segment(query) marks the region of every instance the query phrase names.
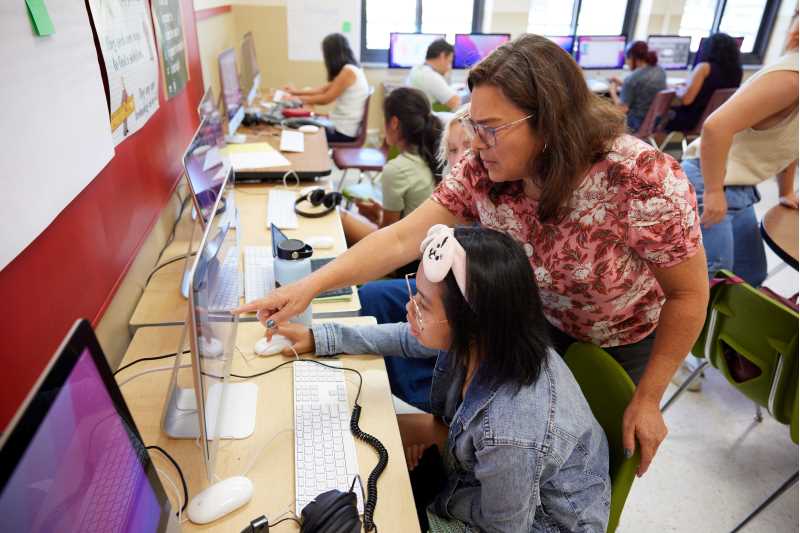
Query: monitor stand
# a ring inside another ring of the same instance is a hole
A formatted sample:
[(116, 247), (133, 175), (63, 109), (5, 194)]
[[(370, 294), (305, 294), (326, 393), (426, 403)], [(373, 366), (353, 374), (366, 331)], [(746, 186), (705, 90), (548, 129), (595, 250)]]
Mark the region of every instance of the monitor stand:
[[(207, 434), (223, 439), (242, 439), (254, 434), (256, 419), (256, 409), (258, 398), (258, 389), (255, 383), (216, 383), (210, 387), (206, 404), (208, 413), (217, 412), (221, 426), (218, 433), (215, 424), (218, 420), (206, 419)], [(187, 315), (181, 333), (171, 379), (162, 417), (162, 428), (168, 436), (178, 439), (195, 439), (200, 437), (199, 418), (194, 388), (177, 387), (177, 376), (180, 369), (190, 316)]]

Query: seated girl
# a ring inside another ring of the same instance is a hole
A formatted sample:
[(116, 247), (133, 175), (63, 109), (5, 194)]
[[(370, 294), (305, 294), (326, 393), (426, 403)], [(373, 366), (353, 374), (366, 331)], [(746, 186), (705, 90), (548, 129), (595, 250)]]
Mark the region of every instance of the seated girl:
[(323, 39), (322, 46), (323, 57), (327, 73), (328, 83), (318, 88), (302, 90), (297, 90), (290, 86), (284, 87), (291, 95), (308, 105), (317, 105), (335, 104), (328, 120), (318, 120), (325, 123), (327, 142), (353, 142), (358, 135), (365, 110), (365, 102), (369, 94), (369, 88), (364, 71), (360, 67), (346, 38), (341, 34), (330, 34)]
[(636, 133), (641, 126), (657, 93), (667, 88), (665, 70), (658, 65), (658, 57), (655, 51), (649, 49), (647, 43), (643, 41), (635, 41), (626, 48), (626, 63), (630, 68), (631, 72), (623, 81), (616, 77), (611, 78), (609, 90), (612, 101), (626, 112), (626, 121), (629, 131)]
[(469, 114), (469, 104), (465, 104), (454, 113), (452, 117), (446, 124), (440, 141), (438, 158), (440, 163), (443, 165), (442, 176), (446, 176), (470, 147), (470, 143), (471, 139), (467, 136), (462, 124), (461, 120)]
[[(430, 397), (434, 414), (402, 415), (399, 420), (404, 447), (417, 451), (436, 446), (443, 456), (438, 470), (445, 472), (429, 502), (418, 497), (422, 488), (414, 486), (416, 503), (437, 521), (457, 521), (484, 532), (526, 532), (544, 530), (601, 532), (606, 530), (610, 504), (609, 455), (606, 438), (566, 364), (549, 345), (547, 323), (528, 259), (521, 245), (505, 234), (487, 228), (471, 227), (450, 228), (439, 224), (431, 228), (421, 246), (422, 258), (414, 296), (409, 284), (408, 322), (348, 328), (334, 323), (316, 324), (310, 329), (287, 323), (276, 330), (293, 341), (296, 352), (314, 352), (318, 355), (374, 353), (409, 358), (437, 358)], [(417, 458), (407, 452), (410, 467), (414, 467)]]
[(411, 212), (431, 196), (434, 187), (441, 177), (441, 165), (437, 158), (442, 127), (440, 121), (432, 114), (427, 98), (420, 90), (404, 87), (393, 90), (384, 101), (385, 128), (387, 145), (398, 147), (400, 153), (385, 165), (381, 178), (383, 205), (373, 200), (357, 203), (360, 215), (345, 210), (341, 211), (342, 222), (348, 246), (352, 246), (366, 236), (380, 228), (390, 225)]

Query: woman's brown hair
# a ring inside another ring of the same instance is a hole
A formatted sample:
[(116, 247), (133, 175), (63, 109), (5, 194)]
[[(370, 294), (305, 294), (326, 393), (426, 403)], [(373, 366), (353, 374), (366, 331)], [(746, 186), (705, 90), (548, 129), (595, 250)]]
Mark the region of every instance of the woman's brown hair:
[(589, 90), (581, 70), (575, 62), (560, 46), (539, 35), (524, 34), (500, 47), (470, 70), (468, 81), (470, 91), (482, 84), (495, 85), (515, 105), (534, 118), (527, 122), (539, 138), (545, 143), (545, 147), (536, 159), (531, 161), (531, 169), (541, 190), (538, 216), (543, 220), (552, 220), (566, 203), (590, 166), (606, 155), (612, 142), (625, 131), (624, 114), (609, 101), (594, 94)]

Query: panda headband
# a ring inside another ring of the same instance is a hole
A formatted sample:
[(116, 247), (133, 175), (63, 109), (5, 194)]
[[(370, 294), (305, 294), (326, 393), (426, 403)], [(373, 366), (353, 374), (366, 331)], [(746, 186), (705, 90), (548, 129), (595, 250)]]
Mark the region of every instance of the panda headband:
[(453, 228), (438, 223), (430, 228), (426, 237), (422, 242), (420, 248), (422, 255), (422, 265), (425, 276), (429, 281), (436, 283), (441, 282), (451, 270), (458, 286), (463, 296), (467, 301), (466, 284), (466, 253), (464, 249), (455, 237)]

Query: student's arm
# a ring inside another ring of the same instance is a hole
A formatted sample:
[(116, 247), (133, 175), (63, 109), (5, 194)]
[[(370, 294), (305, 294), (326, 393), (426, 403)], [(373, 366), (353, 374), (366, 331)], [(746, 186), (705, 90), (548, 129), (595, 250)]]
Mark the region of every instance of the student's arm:
[[(340, 354), (375, 354), (385, 356), (394, 356), (410, 358), (435, 358), (439, 351), (424, 347), (410, 332), (408, 323), (387, 324), (364, 326), (346, 326), (334, 323), (313, 324), (310, 329), (300, 324), (286, 323), (279, 325), (276, 332), (293, 342), (293, 347), (297, 353), (313, 353), (319, 356), (330, 356)], [(284, 349), (284, 355), (293, 355), (292, 349)]]
[(697, 65), (692, 72), (689, 82), (685, 85), (680, 87), (676, 90), (676, 96), (680, 101), (682, 105), (691, 105), (697, 96), (704, 82), (710, 73), (710, 64), (703, 62)]
[(706, 119), (702, 129), (701, 166), (704, 184), (702, 224), (707, 227), (720, 223), (727, 213), (727, 204), (723, 190), (727, 158), (735, 134), (747, 128), (758, 127), (759, 123), (798, 105), (798, 72), (783, 70), (769, 73), (739, 89), (735, 94)]
[(785, 169), (777, 175), (778, 188), (779, 192), (779, 200), (780, 204), (791, 208), (798, 209), (798, 197), (795, 188), (795, 176), (798, 164), (798, 160), (795, 160)]
[(618, 86), (614, 83), (609, 83), (609, 94), (614, 104), (627, 113), (629, 107), (622, 99), (620, 94), (618, 94)]
[(294, 96), (304, 96), (317, 95), (322, 94), (330, 88), (331, 84), (330, 82), (320, 87), (315, 88), (298, 90), (299, 89), (291, 89), (287, 91)]
[(445, 103), (450, 110), (455, 112), (461, 105), (461, 98), (457, 94), (452, 97)]
[(449, 85), (444, 77), (435, 72), (429, 72), (425, 79), (426, 91), (430, 93), (437, 102), (447, 105), (450, 110), (455, 111), (461, 106), (461, 99), (455, 90)]
[(299, 96), (300, 100), (305, 104), (313, 105), (317, 104), (321, 105), (325, 105), (334, 101), (349, 87), (356, 82), (356, 76), (351, 69), (343, 68), (330, 84), (328, 84), (321, 93), (307, 96)]

